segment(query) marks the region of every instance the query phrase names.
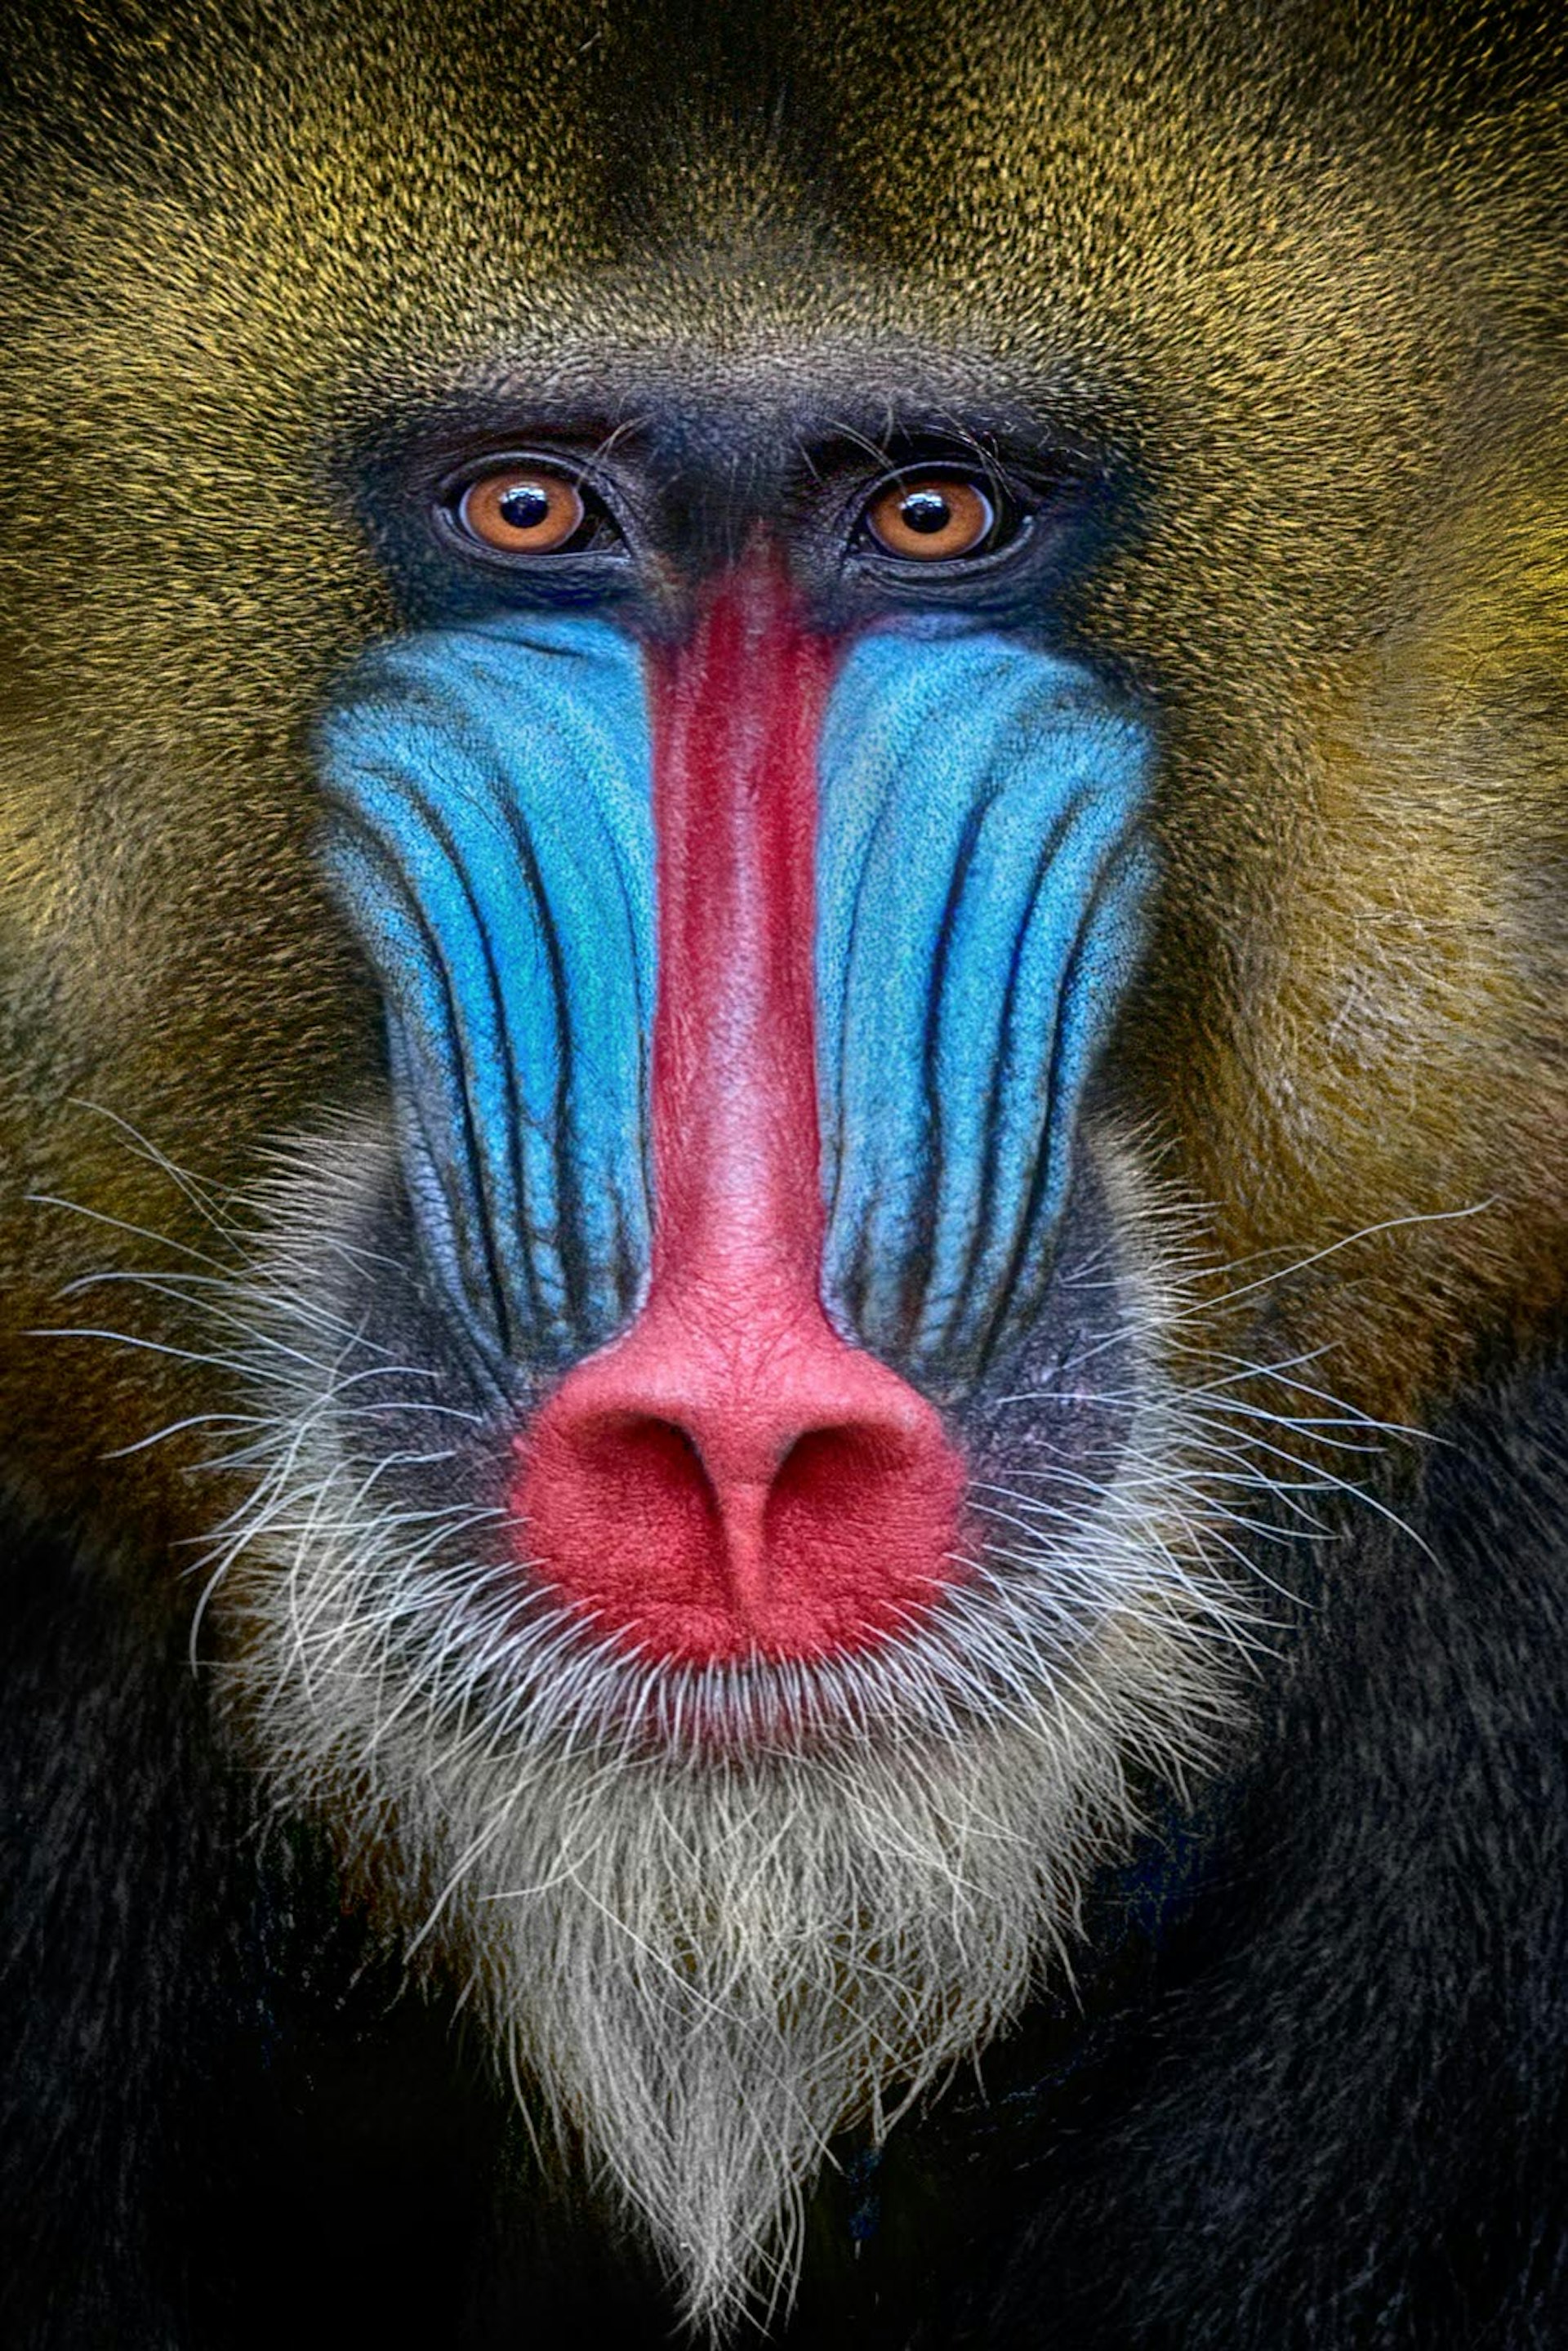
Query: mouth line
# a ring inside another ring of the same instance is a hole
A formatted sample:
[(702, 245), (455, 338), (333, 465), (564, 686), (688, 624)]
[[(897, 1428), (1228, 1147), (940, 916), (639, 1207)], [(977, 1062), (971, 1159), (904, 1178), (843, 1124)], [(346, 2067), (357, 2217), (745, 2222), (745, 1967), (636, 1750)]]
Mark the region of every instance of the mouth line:
[(452, 1689), (460, 1684), (467, 1735), (483, 1720), (491, 1754), (592, 1751), (610, 1758), (693, 1761), (841, 1755), (860, 1750), (962, 1747), (979, 1725), (1050, 1734), (1093, 1645), (1118, 1614), (1155, 1614), (1174, 1631), (1178, 1603), (1151, 1571), (1118, 1593), (1103, 1573), (1094, 1592), (1082, 1561), (1066, 1577), (1067, 1552), (1030, 1562), (964, 1558), (961, 1580), (945, 1584), (920, 1614), (858, 1647), (799, 1655), (761, 1643), (695, 1661), (640, 1646), (623, 1625), (606, 1635), (588, 1609), (507, 1561), (454, 1570), (428, 1562), (423, 1607), (410, 1609), (393, 1666), (438, 1716), (452, 1709)]

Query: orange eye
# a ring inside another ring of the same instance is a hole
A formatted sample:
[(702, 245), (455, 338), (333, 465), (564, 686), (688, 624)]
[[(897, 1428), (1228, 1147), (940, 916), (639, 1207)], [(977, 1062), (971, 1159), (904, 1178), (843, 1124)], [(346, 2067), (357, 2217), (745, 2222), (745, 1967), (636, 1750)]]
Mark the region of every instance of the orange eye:
[(539, 468), (508, 465), (471, 483), (464, 491), (456, 507), (456, 520), (469, 537), (491, 551), (516, 555), (551, 554), (565, 547), (582, 528), (588, 513), (583, 495), (569, 478)]
[(881, 490), (866, 510), (866, 521), (874, 540), (884, 552), (908, 560), (929, 561), (963, 558), (982, 549), (996, 527), (995, 505), (973, 482), (957, 475), (931, 475), (915, 479), (904, 479)]

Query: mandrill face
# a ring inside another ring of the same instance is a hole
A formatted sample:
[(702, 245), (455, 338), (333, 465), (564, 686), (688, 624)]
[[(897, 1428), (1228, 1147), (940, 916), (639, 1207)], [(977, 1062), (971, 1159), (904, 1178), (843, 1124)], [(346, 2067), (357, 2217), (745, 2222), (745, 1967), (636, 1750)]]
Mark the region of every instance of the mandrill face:
[[(1294, 1537), (1319, 1544), (1391, 1425), (1429, 1418), (1474, 1353), (1560, 1298), (1562, 1071), (1537, 1050), (1563, 965), (1509, 910), (1552, 835), (1529, 715), (1545, 650), (1514, 559), (1544, 510), (1544, 374), (1494, 361), (1483, 322), (1530, 290), (1482, 252), (1463, 156), (1414, 140), (1393, 53), (1368, 33), (1349, 113), (1333, 74), (1197, 13), (1115, 32), (1073, 8), (837, 12), (699, 37), (541, 6), (507, 25), (453, 5), (333, 29), (291, 10), (261, 35), (193, 16), (178, 57), (126, 29), (107, 68), (62, 26), (31, 37), (41, 131), (18, 132), (17, 436), (5, 897), (19, 1186), (8, 1210), (15, 1487), (92, 1529), (135, 1528), (135, 1573), (190, 1633), (235, 1749), (283, 1815), (318, 1823), (377, 1938), (478, 2016), (499, 2070), (647, 2233), (710, 2330), (789, 2290), (802, 2199), (835, 2132), (888, 2125), (1000, 2033), (1072, 1949), (1089, 1887), (1158, 1804), (1245, 1738), (1245, 1672), (1289, 1626)], [(65, 169), (107, 69), (116, 90), (115, 168)]]
[(1137, 698), (1019, 616), (1082, 519), (1081, 485), (1014, 483), (971, 424), (965, 456), (910, 423), (921, 456), (834, 455), (840, 406), (804, 427), (759, 381), (751, 473), (747, 407), (691, 395), (614, 442), (598, 414), (526, 450), (468, 448), (424, 517), (454, 608), (372, 648), (333, 682), (316, 738), (326, 866), (387, 1008), (387, 1105), (298, 1142), (267, 1193), (251, 1311), (260, 1314), (258, 1480), (225, 1533), (210, 1598), (255, 1750), (291, 1799), (327, 1806), (378, 1911), (389, 1904), (437, 1963), (469, 1968), (500, 2048), (583, 2137), (680, 2266), (692, 2309), (720, 2321), (755, 2274), (782, 2274), (799, 2191), (839, 2126), (884, 2118), (1009, 2021), (1070, 1927), (1086, 1872), (1134, 1823), (1130, 1769), (1191, 1764), (1226, 1718), (1247, 1606), (1203, 1532), (1241, 1455), (1205, 1459), (1198, 1417), (1159, 1359), (1176, 1308), (1136, 1156), (1092, 1106), (1098, 1066), (1138, 963), (1155, 862), (1145, 825), (1155, 729)]

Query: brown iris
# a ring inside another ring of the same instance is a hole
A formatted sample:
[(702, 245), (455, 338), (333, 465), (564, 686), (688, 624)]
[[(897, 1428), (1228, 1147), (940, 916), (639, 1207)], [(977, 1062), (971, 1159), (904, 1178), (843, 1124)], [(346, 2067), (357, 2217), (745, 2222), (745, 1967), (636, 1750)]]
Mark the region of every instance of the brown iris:
[(980, 549), (996, 527), (996, 510), (990, 499), (972, 482), (959, 475), (932, 475), (900, 480), (879, 492), (867, 508), (866, 520), (873, 539), (884, 552), (904, 559), (930, 561), (967, 557)]
[(507, 465), (467, 485), (456, 507), (458, 522), (469, 537), (494, 552), (520, 555), (554, 553), (568, 544), (583, 525), (587, 512), (582, 494), (570, 479), (537, 466)]

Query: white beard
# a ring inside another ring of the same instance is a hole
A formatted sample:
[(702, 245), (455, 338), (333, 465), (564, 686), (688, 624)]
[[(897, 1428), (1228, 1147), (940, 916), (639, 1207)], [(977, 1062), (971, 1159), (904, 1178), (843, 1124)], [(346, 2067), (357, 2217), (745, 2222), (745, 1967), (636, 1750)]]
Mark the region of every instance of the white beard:
[[(499, 2067), (642, 2222), (671, 2271), (689, 2322), (716, 2337), (790, 2295), (804, 2195), (835, 2131), (863, 2124), (875, 2135), (1015, 2018), (1046, 1963), (1067, 1961), (1088, 1880), (1137, 1828), (1131, 1773), (1170, 1781), (1207, 1763), (1236, 1714), (1238, 1647), (1249, 1627), (1232, 1584), (1210, 1573), (1194, 1537), (1194, 1472), (1182, 1462), (1179, 1402), (1154, 1400), (1140, 1421), (1126, 1495), (1113, 1484), (1066, 1544), (1042, 1532), (1039, 1558), (946, 1601), (928, 1628), (823, 1678), (789, 1667), (716, 1695), (737, 1737), (705, 1742), (681, 1709), (703, 1705), (706, 1682), (578, 1656), (557, 1612), (518, 1616), (518, 1573), (457, 1557), (468, 1520), (407, 1520), (345, 1467), (334, 1430), (332, 1377), (306, 1372), (281, 1415), (272, 1353), (270, 1466), (225, 1531), (211, 1589), (232, 1704), (249, 1752), (279, 1803), (320, 1816), (375, 1926), (417, 1971), (454, 1985), (486, 2022)], [(314, 1236), (327, 1222), (298, 1181), (287, 1204), (307, 1239), (252, 1276), (246, 1295), (292, 1337), (315, 1328)], [(1170, 1463), (1169, 1489), (1151, 1502), (1149, 1460)], [(1068, 1638), (1060, 1594), (1089, 1596)]]
[[(245, 1674), (251, 1742), (285, 1800), (320, 1809), (373, 1916), (421, 1970), (457, 1982), (486, 2022), (503, 2074), (529, 2086), (595, 2173), (639, 2216), (670, 2269), (690, 2323), (721, 2337), (746, 2314), (789, 2298), (803, 2196), (836, 2130), (865, 2123), (879, 2138), (902, 2109), (1016, 2017), (1045, 1959), (1065, 1958), (1088, 1877), (1136, 1826), (1124, 1751), (1128, 1721), (1139, 1724), (1138, 1759), (1172, 1761), (1182, 1679), (1194, 1700), (1192, 1648), (1176, 1642), (1155, 1672), (1147, 1622), (1132, 1640), (1111, 1634), (1029, 1721), (973, 1722), (964, 1742), (851, 1743), (841, 1751), (684, 1761), (589, 1752), (475, 1750), (412, 1708), (388, 1729), (388, 1693), (361, 1665), (302, 1684), (297, 1667), (256, 1710), (256, 1651)], [(1188, 1757), (1202, 1742), (1194, 1710), (1182, 1728)]]
[(867, 2118), (879, 2136), (894, 2108), (988, 2041), (1021, 2005), (1040, 1946), (1059, 1937), (1089, 1854), (1084, 1799), (1022, 1772), (1015, 1743), (983, 1740), (977, 1752), (746, 1769), (558, 1767), (476, 1802), (473, 1787), (445, 1787), (444, 1837), (501, 1823), (462, 1883), (455, 1938), (478, 1962), (477, 1991), (495, 2035), (646, 2224), (674, 2272), (689, 2316), (724, 2333), (753, 2296), (789, 2293), (802, 2194), (836, 2129)]

